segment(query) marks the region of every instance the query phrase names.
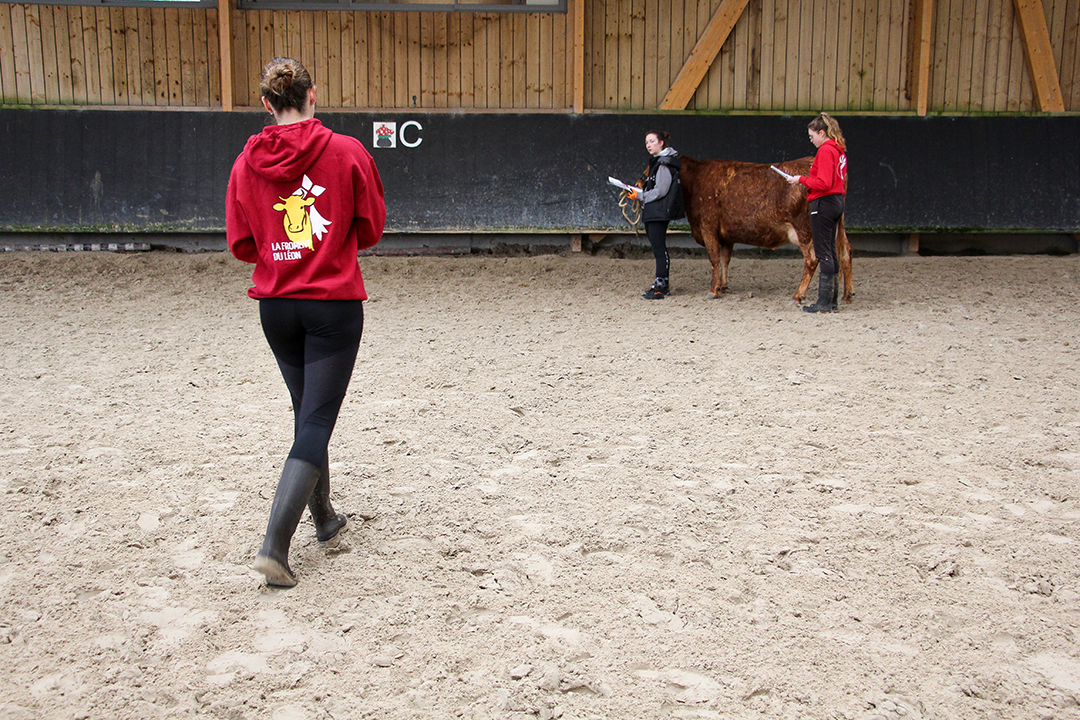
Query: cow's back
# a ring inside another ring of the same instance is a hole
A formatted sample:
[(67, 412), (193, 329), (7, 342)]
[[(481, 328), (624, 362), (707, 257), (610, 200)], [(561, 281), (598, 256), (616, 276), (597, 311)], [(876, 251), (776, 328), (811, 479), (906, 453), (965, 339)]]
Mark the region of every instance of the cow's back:
[[(696, 240), (702, 242), (701, 230), (714, 233), (728, 245), (737, 242), (769, 247), (777, 247), (789, 241), (786, 228), (791, 225), (808, 233), (809, 227), (806, 206), (806, 189), (800, 185), (790, 185), (768, 165), (726, 160), (698, 160), (684, 155), (681, 159), (683, 168), (680, 174), (688, 220)], [(803, 158), (775, 164), (789, 174), (806, 175), (812, 163), (812, 158)]]

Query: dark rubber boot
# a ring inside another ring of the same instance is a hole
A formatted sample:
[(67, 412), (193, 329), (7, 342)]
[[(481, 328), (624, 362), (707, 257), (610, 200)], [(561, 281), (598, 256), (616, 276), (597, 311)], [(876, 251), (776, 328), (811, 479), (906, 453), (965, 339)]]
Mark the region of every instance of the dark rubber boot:
[(819, 280), (818, 297), (817, 302), (813, 305), (802, 307), (803, 311), (810, 313), (827, 313), (835, 311), (836, 307), (834, 303), (834, 298), (837, 291), (836, 278), (835, 274), (830, 275), (823, 272), (819, 276)]
[(289, 549), (292, 537), (314, 488), (319, 480), (320, 468), (306, 461), (290, 458), (285, 462), (272, 505), (265, 538), (254, 562), (252, 568), (265, 576), (267, 584), (272, 586), (291, 587), (296, 585), (296, 579), (288, 564)]
[(835, 274), (832, 278), (831, 303), (831, 307), (834, 312), (838, 310), (838, 294), (840, 279), (840, 274)]
[(329, 543), (336, 540), (340, 531), (347, 525), (347, 516), (335, 512), (330, 500), (330, 473), (328, 457), (322, 463), (319, 477), (308, 503), (308, 507), (315, 525), (317, 538), (320, 543)]

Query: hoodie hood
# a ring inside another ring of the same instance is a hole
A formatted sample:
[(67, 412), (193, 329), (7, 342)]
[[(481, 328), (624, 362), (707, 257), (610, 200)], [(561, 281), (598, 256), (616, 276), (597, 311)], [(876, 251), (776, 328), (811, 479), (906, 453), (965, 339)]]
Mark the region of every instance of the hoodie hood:
[(299, 179), (318, 159), (330, 141), (333, 133), (322, 125), (318, 119), (310, 119), (298, 123), (268, 126), (260, 133), (251, 137), (246, 144), (243, 155), (248, 166), (257, 173), (272, 182), (287, 182)]

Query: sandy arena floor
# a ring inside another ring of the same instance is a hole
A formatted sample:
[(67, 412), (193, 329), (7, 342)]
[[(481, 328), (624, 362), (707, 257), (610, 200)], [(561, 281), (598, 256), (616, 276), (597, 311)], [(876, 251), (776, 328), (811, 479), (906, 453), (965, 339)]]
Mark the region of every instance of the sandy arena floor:
[(677, 259), (670, 299), (643, 302), (651, 261), (575, 256), (362, 259), (371, 300), (357, 370), (331, 446), (335, 504), (352, 517), (346, 545), (334, 554), (319, 547), (306, 517), (292, 545), (298, 588), (270, 591), (250, 569), (291, 432), (290, 403), (246, 293), (250, 268), (222, 254), (8, 253), (0, 256), (2, 386), (0, 570), (0, 717), (13, 720), (126, 718), (623, 720), (678, 719), (1019, 720), (1080, 717), (1080, 257), (855, 258), (856, 301), (831, 317), (802, 314), (790, 300), (802, 267), (799, 259), (734, 259), (729, 296), (707, 300), (708, 261)]

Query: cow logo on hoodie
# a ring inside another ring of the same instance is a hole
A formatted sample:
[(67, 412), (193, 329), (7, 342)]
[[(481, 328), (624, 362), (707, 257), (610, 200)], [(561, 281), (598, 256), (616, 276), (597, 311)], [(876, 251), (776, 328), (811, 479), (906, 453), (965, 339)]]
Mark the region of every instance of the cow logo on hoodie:
[(300, 187), (287, 197), (278, 196), (280, 201), (272, 206), (274, 210), (284, 213), (283, 225), (288, 242), (280, 244), (281, 253), (274, 253), (274, 260), (283, 260), (296, 259), (300, 257), (298, 250), (302, 248), (313, 250), (313, 236), (321, 241), (331, 223), (322, 216), (315, 206), (316, 199), (327, 189), (314, 183), (304, 174)]

